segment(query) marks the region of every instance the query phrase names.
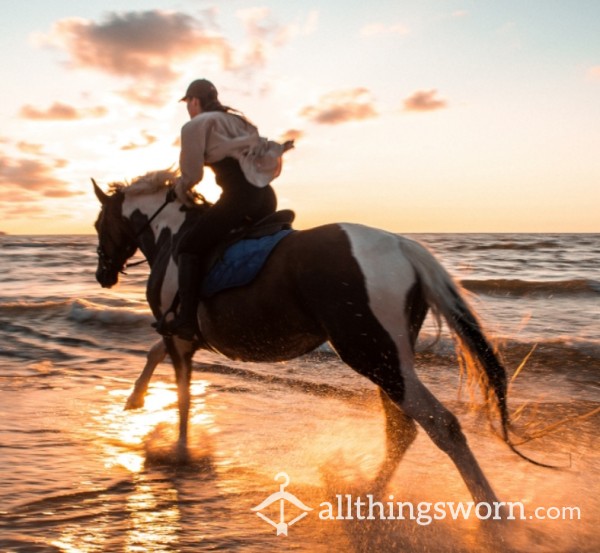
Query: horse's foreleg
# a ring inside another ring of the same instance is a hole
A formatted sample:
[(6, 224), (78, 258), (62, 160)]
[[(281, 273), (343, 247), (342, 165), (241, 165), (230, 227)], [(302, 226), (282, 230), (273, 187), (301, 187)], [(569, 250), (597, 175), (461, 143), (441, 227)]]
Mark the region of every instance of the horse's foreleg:
[(196, 350), (193, 343), (177, 338), (175, 338), (168, 343), (169, 349), (169, 353), (173, 362), (177, 383), (178, 404), (179, 418), (179, 434), (177, 446), (177, 452), (180, 459), (184, 461), (187, 457), (188, 426), (191, 396), (190, 388), (192, 368), (192, 359), (193, 355)]
[(405, 396), (401, 404), (406, 414), (416, 420), (425, 430), (436, 445), (450, 457), (456, 466), (476, 503), (483, 502), (491, 504), (498, 500), (469, 447), (457, 418), (441, 404), (421, 382), (414, 376), (406, 382)]
[(389, 397), (382, 389), (379, 389), (386, 421), (386, 457), (375, 479), (374, 484), (376, 490), (382, 491), (388, 483), (393, 475), (404, 454), (416, 437), (417, 433), (416, 425), (413, 419), (407, 416)]
[(136, 381), (132, 392), (126, 402), (125, 410), (136, 409), (143, 407), (148, 385), (156, 367), (164, 360), (167, 352), (164, 340), (160, 338), (150, 349), (147, 355), (147, 360), (141, 374)]

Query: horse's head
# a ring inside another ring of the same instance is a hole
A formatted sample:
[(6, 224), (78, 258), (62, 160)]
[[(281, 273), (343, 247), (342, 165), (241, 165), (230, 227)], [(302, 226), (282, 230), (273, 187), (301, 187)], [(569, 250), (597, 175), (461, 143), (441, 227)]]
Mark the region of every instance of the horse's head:
[(103, 288), (110, 288), (118, 282), (119, 273), (123, 271), (127, 260), (134, 254), (138, 247), (135, 238), (130, 222), (123, 216), (122, 209), (124, 194), (120, 189), (109, 195), (102, 191), (93, 180), (95, 193), (102, 206), (99, 216), (95, 223), (95, 227), (98, 235), (99, 242), (97, 250), (98, 256), (98, 265), (96, 273), (96, 278)]

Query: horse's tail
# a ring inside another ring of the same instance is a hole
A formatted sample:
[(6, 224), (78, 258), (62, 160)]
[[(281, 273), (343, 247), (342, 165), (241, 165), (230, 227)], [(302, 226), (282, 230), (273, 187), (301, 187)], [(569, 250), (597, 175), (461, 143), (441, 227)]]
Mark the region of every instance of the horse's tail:
[(495, 403), (500, 419), (501, 438), (519, 456), (537, 465), (546, 466), (529, 458), (517, 450), (510, 440), (509, 432), (510, 418), (507, 405), (507, 377), (505, 369), (484, 333), (475, 313), (468, 304), (463, 291), (446, 270), (424, 246), (411, 240), (400, 238), (400, 245), (402, 252), (411, 263), (418, 276), (427, 304), (438, 321), (443, 318), (453, 332), (458, 342), (460, 352), (470, 373), (478, 376), (488, 404)]

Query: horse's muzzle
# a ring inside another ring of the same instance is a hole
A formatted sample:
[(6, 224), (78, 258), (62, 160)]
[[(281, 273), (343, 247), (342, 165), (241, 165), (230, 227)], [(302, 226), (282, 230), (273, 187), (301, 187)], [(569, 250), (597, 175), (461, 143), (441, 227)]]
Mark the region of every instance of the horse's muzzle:
[(110, 288), (117, 284), (118, 280), (118, 272), (107, 271), (99, 268), (96, 272), (96, 279), (100, 285), (104, 288)]

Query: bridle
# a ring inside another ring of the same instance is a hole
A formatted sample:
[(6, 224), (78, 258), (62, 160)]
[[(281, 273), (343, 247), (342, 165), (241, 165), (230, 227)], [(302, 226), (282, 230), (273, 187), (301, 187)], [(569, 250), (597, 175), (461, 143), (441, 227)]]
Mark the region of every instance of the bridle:
[[(101, 245), (99, 244), (96, 249), (98, 257), (98, 261), (99, 269), (103, 272), (111, 272), (115, 264), (112, 258), (105, 253)], [(117, 272), (124, 274), (125, 264)]]
[[(173, 189), (170, 189), (167, 194), (164, 202), (142, 226), (142, 227), (133, 233), (133, 239), (136, 241), (146, 230), (167, 205), (175, 200), (176, 195)], [(116, 263), (104, 250), (101, 244), (99, 244), (96, 250), (98, 255), (99, 269), (104, 272), (112, 272), (115, 268)], [(147, 262), (147, 258), (140, 261), (132, 263), (124, 263), (116, 272), (126, 275), (125, 269)], [(135, 249), (130, 255), (126, 256), (126, 260), (134, 253)], [(95, 179), (91, 178), (92, 182), (96, 185)]]

